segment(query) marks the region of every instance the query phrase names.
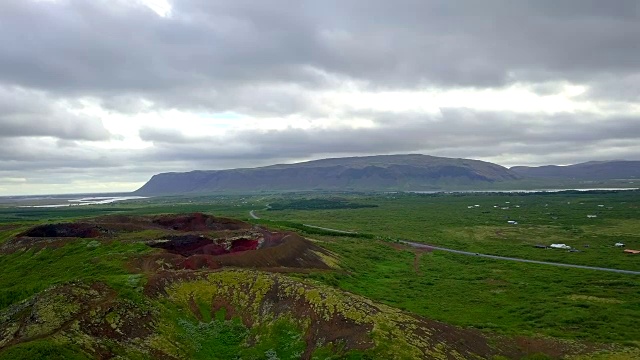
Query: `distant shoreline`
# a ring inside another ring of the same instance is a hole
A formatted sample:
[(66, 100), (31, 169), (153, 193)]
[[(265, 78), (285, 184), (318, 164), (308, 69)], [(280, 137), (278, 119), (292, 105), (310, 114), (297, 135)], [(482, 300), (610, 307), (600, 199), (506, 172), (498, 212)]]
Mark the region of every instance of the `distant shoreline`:
[[(12, 203), (20, 208), (56, 208), (80, 206), (109, 204), (121, 201), (146, 199), (150, 197), (136, 196), (85, 196), (80, 198), (76, 197), (75, 198), (63, 197), (65, 198), (57, 197), (25, 197)], [(31, 205), (19, 205), (20, 203), (24, 203), (30, 201)]]

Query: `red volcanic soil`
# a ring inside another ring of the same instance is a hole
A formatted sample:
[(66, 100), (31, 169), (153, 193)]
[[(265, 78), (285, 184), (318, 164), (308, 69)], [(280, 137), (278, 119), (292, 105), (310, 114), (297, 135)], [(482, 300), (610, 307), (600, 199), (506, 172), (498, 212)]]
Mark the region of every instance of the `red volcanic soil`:
[(278, 269), (282, 270), (291, 269), (331, 269), (323, 260), (323, 256), (332, 257), (331, 253), (294, 233), (274, 233), (263, 230), (261, 238), (241, 237), (226, 239), (214, 239), (195, 235), (177, 236), (148, 244), (152, 247), (161, 249), (165, 252), (157, 252), (135, 260), (132, 264), (134, 271), (155, 272), (160, 270), (181, 269), (216, 269), (226, 266), (262, 269)]
[(183, 236), (174, 236), (168, 237), (168, 239), (161, 242), (148, 244), (152, 247), (164, 249), (173, 254), (178, 254), (187, 257), (196, 254), (209, 254), (224, 253), (225, 249), (221, 246), (214, 243), (212, 239), (201, 235), (185, 235)]
[(181, 255), (187, 257), (197, 254), (208, 255), (220, 255), (254, 250), (258, 249), (262, 239), (249, 239), (245, 238), (229, 239), (212, 239), (202, 235), (184, 235), (182, 236), (171, 236), (164, 240), (154, 243), (149, 244), (151, 247), (164, 249), (173, 254)]
[(260, 240), (256, 239), (239, 239), (237, 240), (236, 240), (231, 243), (231, 247), (229, 251), (229, 253), (234, 253), (246, 251), (251, 250), (256, 250), (260, 244)]
[(307, 240), (295, 233), (273, 233), (274, 237), (273, 242), (264, 241), (270, 246), (260, 248), (254, 251), (247, 251), (239, 253), (233, 253), (217, 256), (216, 260), (223, 266), (245, 267), (258, 268), (300, 268), (323, 269), (330, 269), (330, 266), (323, 261), (322, 256), (332, 257), (331, 253), (325, 249), (318, 246)]

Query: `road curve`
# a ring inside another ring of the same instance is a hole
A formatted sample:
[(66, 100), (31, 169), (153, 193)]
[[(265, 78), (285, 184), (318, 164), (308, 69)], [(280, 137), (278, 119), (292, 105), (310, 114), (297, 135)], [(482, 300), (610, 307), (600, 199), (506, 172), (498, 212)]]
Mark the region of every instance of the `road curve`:
[[(496, 260), (511, 261), (544, 265), (573, 268), (620, 273), (625, 274), (640, 275), (640, 271), (636, 271), (597, 267), (571, 264), (550, 262), (533, 260), (484, 254), (452, 249), (407, 241), (400, 240), (400, 243), (416, 248), (444, 251), (461, 255), (487, 258)], [(318, 229), (340, 233), (357, 234), (357, 232), (353, 232), (304, 224), (304, 226)], [(253, 219), (260, 219), (253, 210), (249, 212)]]

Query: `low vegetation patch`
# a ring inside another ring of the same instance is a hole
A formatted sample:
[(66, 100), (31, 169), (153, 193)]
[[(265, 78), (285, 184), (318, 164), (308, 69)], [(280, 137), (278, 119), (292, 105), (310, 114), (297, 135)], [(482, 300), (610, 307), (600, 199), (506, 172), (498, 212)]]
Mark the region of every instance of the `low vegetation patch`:
[(350, 209), (373, 208), (378, 206), (374, 204), (369, 204), (352, 202), (344, 199), (328, 199), (317, 198), (313, 199), (305, 199), (286, 201), (276, 202), (268, 204), (268, 210), (272, 211), (287, 210), (316, 210), (339, 209)]

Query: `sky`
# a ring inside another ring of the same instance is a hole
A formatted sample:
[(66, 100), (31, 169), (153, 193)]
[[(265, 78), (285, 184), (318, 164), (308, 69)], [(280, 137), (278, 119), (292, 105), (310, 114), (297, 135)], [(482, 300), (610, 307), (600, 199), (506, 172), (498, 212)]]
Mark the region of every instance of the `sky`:
[(133, 191), (157, 173), (259, 166), (331, 157), (410, 153), (486, 160), (506, 166), (580, 163), (593, 160), (640, 160), (640, 2), (636, 0), (487, 0), (483, 1), (413, 0), (270, 0), (1, 0), (0, 5), (0, 195)]

